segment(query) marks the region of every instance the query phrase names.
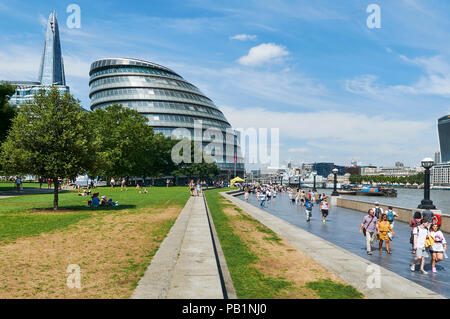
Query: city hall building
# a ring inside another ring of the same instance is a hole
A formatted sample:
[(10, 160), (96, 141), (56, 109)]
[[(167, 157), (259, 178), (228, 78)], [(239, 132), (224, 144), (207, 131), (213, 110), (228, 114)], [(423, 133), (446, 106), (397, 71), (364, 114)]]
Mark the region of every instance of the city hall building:
[[(244, 171), (244, 166), (241, 154), (239, 133), (233, 130), (224, 115), (212, 101), (200, 91), (197, 87), (169, 68), (150, 62), (129, 58), (107, 58), (96, 61), (91, 64), (89, 85), (90, 89), (91, 110), (102, 108), (115, 104), (119, 104), (136, 110), (148, 118), (150, 124), (156, 133), (161, 133), (166, 136), (172, 136), (175, 129), (180, 128), (185, 129), (189, 132), (190, 138), (196, 141), (201, 139), (204, 147), (212, 141), (203, 135), (206, 129), (213, 128), (219, 130), (223, 136), (223, 147), (219, 157), (215, 154), (215, 160), (222, 173), (231, 176), (237, 175), (243, 177)], [(200, 135), (196, 129), (200, 123), (201, 127)], [(226, 135), (230, 136), (231, 131), (231, 138), (225, 139)]]

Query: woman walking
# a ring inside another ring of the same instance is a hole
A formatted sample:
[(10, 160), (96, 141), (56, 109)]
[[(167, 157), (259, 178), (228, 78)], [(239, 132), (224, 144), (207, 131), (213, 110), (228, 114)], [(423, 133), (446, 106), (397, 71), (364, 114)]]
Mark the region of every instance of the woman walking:
[(388, 254), (391, 254), (390, 245), (389, 247), (390, 239), (387, 233), (391, 232), (393, 235), (394, 233), (390, 224), (387, 218), (387, 214), (382, 214), (381, 219), (377, 224), (377, 228), (379, 236), (379, 248), (380, 252), (382, 252), (382, 248), (383, 242), (385, 242), (386, 250)]
[(248, 185), (245, 189), (244, 196), (245, 199), (248, 203), (249, 195), (249, 190)]
[(434, 240), (434, 244), (431, 248), (430, 246), (431, 260), (432, 273), (438, 272), (436, 270), (436, 263), (442, 261), (444, 257), (444, 254), (447, 249), (446, 241), (443, 234), (440, 230), (440, 226), (436, 223), (434, 223), (430, 228), (430, 235)]
[(322, 213), (322, 217), (323, 223), (324, 225), (326, 222), (326, 217), (328, 216), (329, 208), (328, 203), (326, 198), (325, 198), (321, 201), (320, 208)]

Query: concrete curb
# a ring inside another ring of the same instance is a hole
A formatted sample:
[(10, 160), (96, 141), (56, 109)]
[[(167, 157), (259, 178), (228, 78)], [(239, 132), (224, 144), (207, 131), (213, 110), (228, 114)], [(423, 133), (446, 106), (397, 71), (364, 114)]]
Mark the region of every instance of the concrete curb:
[[(352, 253), (268, 213), (225, 192), (221, 192), (220, 194), (270, 229), (315, 260), (320, 264), (353, 286), (369, 298), (378, 299), (405, 299), (409, 298), (414, 299), (426, 298), (439, 299), (446, 298), (409, 280)], [(379, 275), (380, 283), (380, 288), (369, 288), (368, 283), (376, 271)]]
[(191, 197), (186, 204), (166, 237), (161, 244), (158, 250), (154, 256), (144, 275), (139, 282), (130, 299), (161, 299), (167, 297), (168, 291), (173, 273), (179, 254), (190, 216), (189, 211), (189, 205), (192, 205), (193, 196)]
[(224, 299), (238, 299), (235, 291), (231, 276), (229, 270), (227, 266), (226, 260), (222, 249), (220, 243), (210, 211), (208, 206), (207, 201), (205, 196), (203, 196), (206, 210), (208, 217), (212, 237), (216, 255), (217, 260), (217, 264), (223, 288), (224, 295)]

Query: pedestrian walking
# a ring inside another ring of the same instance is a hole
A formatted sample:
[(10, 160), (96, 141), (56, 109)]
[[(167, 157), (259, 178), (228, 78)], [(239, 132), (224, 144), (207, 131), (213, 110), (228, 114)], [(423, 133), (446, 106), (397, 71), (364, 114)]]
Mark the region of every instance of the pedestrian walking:
[(389, 246), (390, 240), (389, 233), (390, 233), (394, 234), (391, 226), (387, 218), (387, 214), (382, 214), (381, 219), (377, 224), (377, 228), (379, 241), (379, 249), (381, 253), (382, 251), (383, 242), (385, 242), (386, 250), (388, 254), (391, 254), (390, 245)]
[(446, 253), (447, 247), (445, 238), (443, 234), (440, 230), (440, 226), (436, 223), (435, 223), (431, 225), (430, 230), (430, 236), (434, 239), (434, 243), (432, 247), (430, 247), (431, 259), (431, 265), (432, 271), (433, 273), (437, 272), (436, 267), (436, 263), (437, 263), (443, 260)]
[(264, 191), (261, 191), (260, 196), (260, 206), (264, 208), (265, 206), (266, 199), (266, 195)]
[(114, 178), (111, 178), (110, 184), (113, 189), (115, 185), (115, 182)]
[(324, 225), (326, 222), (326, 217), (328, 216), (329, 210), (329, 206), (326, 198), (321, 201), (320, 207), (322, 215), (322, 220)]
[(410, 222), (411, 231), (410, 242), (411, 246), (412, 244), (412, 254), (416, 254), (416, 252), (414, 248), (414, 229), (420, 225), (422, 220), (422, 216), (420, 212), (418, 211), (417, 210), (414, 214), (413, 218)]
[(249, 186), (245, 187), (244, 196), (245, 199), (248, 203), (249, 195), (249, 187), (247, 187)]
[(394, 219), (398, 217), (398, 214), (394, 211), (392, 206), (388, 206), (388, 210), (385, 212), (387, 216), (387, 219), (390, 224), (391, 228), (394, 228)]
[(17, 177), (16, 180), (16, 185), (17, 191), (19, 191), (20, 193), (21, 189), (22, 185), (21, 187), (22, 182), (20, 177)]
[(191, 180), (188, 187), (190, 190), (190, 192), (191, 196), (195, 196), (194, 191), (195, 191), (195, 187), (194, 182), (195, 181)]
[(380, 219), (382, 214), (384, 213), (383, 209), (379, 206), (379, 202), (375, 202), (375, 207), (372, 208), (374, 212), (375, 216), (378, 220)]
[(125, 177), (124, 179), (123, 177), (121, 184), (121, 192), (123, 189), (127, 190), (126, 181)]
[(312, 214), (312, 210), (314, 206), (313, 201), (311, 200), (306, 200), (305, 205), (305, 207), (306, 221), (309, 222), (311, 218)]
[(414, 238), (414, 247), (415, 255), (412, 262), (410, 269), (413, 273), (415, 270), (415, 266), (417, 262), (420, 262), (420, 271), (423, 275), (428, 273), (424, 270), (425, 259), (428, 258), (428, 254), (426, 251), (426, 240), (429, 233), (428, 228), (430, 224), (428, 220), (424, 220), (419, 226), (415, 227), (413, 232)]
[(377, 232), (377, 227), (376, 227), (378, 220), (378, 218), (376, 217), (373, 209), (369, 209), (368, 213), (363, 219), (362, 223), (361, 223), (359, 232), (361, 233), (362, 232), (366, 238), (366, 248), (367, 254), (371, 255), (372, 253), (372, 245), (374, 240), (375, 240)]
[(42, 185), (44, 181), (42, 177), (39, 177), (40, 190), (41, 188), (42, 190)]

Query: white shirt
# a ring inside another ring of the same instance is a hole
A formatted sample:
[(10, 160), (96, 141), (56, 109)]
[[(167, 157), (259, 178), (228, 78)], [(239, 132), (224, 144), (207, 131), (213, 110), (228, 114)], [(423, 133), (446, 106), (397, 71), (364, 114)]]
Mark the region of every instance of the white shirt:
[(429, 232), (427, 228), (425, 227), (419, 226), (414, 228), (413, 235), (417, 235), (417, 248), (419, 249), (423, 249), (425, 248), (425, 244), (426, 236), (427, 236)]
[(380, 210), (380, 215), (378, 217), (377, 215), (376, 211), (377, 207), (372, 208), (373, 212), (374, 210), (375, 216), (376, 216), (379, 218), (381, 218), (381, 216), (384, 212), (382, 208), (380, 207), (377, 208)]
[(435, 232), (431, 231), (430, 234), (434, 239), (435, 240), (435, 244), (430, 248), (430, 250), (438, 252), (443, 252), (444, 250), (443, 244), (446, 244), (446, 241), (442, 232), (440, 231)]

